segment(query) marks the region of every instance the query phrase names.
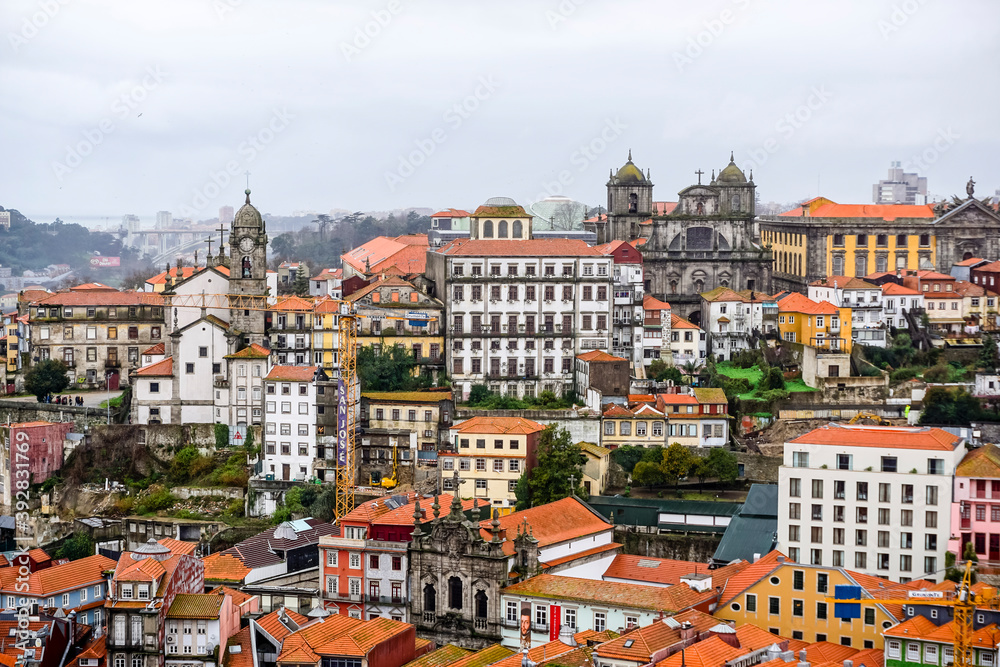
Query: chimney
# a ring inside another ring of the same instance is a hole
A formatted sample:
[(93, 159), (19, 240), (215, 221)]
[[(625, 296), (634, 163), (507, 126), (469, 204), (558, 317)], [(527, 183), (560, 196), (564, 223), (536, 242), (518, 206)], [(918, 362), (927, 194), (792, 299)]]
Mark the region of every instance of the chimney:
[(682, 641), (686, 641), (695, 639), (697, 632), (696, 628), (689, 622), (685, 621), (680, 629), (680, 637)]
[(843, 667), (853, 667), (853, 661), (849, 659), (845, 659), (843, 663)]
[(799, 651), (799, 661), (797, 667), (810, 667), (810, 664), (807, 658), (807, 653), (804, 649)]
[(802, 217), (809, 217), (809, 207), (808, 203), (804, 203), (803, 205), (802, 203)]
[(779, 564), (783, 564), (785, 560), (784, 556), (779, 555), (779, 556), (776, 557), (776, 562)]

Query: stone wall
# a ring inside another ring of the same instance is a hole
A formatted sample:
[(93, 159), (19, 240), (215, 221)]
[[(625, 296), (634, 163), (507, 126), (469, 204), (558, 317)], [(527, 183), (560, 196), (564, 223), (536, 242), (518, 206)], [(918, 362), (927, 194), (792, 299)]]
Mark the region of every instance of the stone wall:
[(738, 463), (744, 465), (744, 479), (749, 482), (764, 483), (774, 483), (778, 481), (778, 469), (782, 464), (782, 457), (771, 457), (748, 452), (734, 452)]
[(648, 533), (617, 528), (614, 532), (614, 541), (624, 544), (622, 553), (654, 558), (663, 558), (692, 561), (706, 563), (712, 558), (721, 540), (721, 535), (688, 534), (690, 535)]
[(220, 496), (232, 499), (243, 499), (245, 494), (243, 488), (227, 487), (172, 487), (170, 490), (173, 495), (184, 500), (194, 497), (218, 497)]
[(35, 421), (62, 422), (73, 421), (77, 432), (83, 432), (85, 425), (107, 424), (107, 414), (106, 410), (90, 407), (82, 407), (44, 403), (40, 403), (34, 400), (25, 401), (5, 399), (0, 401), (0, 421), (16, 423)]

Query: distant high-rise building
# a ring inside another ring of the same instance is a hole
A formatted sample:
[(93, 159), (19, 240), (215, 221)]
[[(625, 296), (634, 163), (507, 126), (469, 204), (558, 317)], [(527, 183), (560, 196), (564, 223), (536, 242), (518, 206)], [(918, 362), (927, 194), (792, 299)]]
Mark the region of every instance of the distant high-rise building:
[(156, 216), (156, 227), (159, 229), (169, 228), (172, 225), (173, 221), (172, 215), (170, 211), (159, 211)]
[(125, 214), (122, 219), (122, 227), (130, 233), (133, 233), (139, 231), (141, 227), (141, 222), (139, 216), (132, 214)]
[(9, 230), (10, 226), (10, 211), (0, 211), (0, 227), (3, 227)]
[(877, 204), (898, 204), (921, 205), (927, 203), (927, 178), (919, 176), (915, 173), (908, 173), (904, 172), (900, 161), (893, 161), (890, 166), (887, 179), (881, 180), (873, 186), (873, 202)]
[(220, 224), (229, 224), (233, 222), (234, 218), (234, 207), (230, 206), (224, 206), (219, 208), (219, 218)]

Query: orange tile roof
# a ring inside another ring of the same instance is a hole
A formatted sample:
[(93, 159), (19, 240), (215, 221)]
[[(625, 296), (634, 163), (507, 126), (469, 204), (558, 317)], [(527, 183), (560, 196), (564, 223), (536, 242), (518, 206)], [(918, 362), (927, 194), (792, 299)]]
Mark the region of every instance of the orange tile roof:
[(539, 574), (525, 581), (508, 586), (505, 590), (506, 594), (561, 600), (575, 600), (635, 609), (643, 609), (667, 612), (675, 612), (685, 610), (703, 602), (715, 595), (714, 589), (701, 594), (686, 586), (660, 587), (608, 581), (600, 581), (546, 574)]
[(777, 561), (780, 556), (785, 562), (789, 562), (780, 551), (774, 550), (765, 555), (735, 575), (728, 579), (721, 595), (718, 607), (722, 608), (738, 595), (779, 568), (781, 564)]
[(623, 579), (653, 583), (668, 584), (677, 584), (682, 576), (694, 573), (712, 574), (705, 564), (696, 562), (661, 558), (648, 558), (636, 555), (618, 554), (603, 575), (603, 579)]
[[(95, 555), (37, 570), (29, 576), (27, 582), (18, 579), (18, 567), (7, 567), (0, 569), (0, 590), (11, 593), (16, 591), (39, 597), (50, 597), (66, 591), (87, 587), (104, 581), (104, 572), (115, 568), (116, 562), (102, 555)], [(27, 583), (27, 590), (21, 590), (18, 586), (22, 587)], [(46, 561), (32, 558), (37, 563)]]
[(939, 428), (921, 427), (847, 425), (846, 425), (830, 423), (789, 441), (792, 444), (830, 445), (839, 446), (858, 446), (890, 448), (953, 451), (963, 439)]
[(224, 597), (216, 594), (176, 594), (167, 612), (166, 618), (182, 618), (215, 619), (219, 618), (224, 601)]
[(624, 546), (619, 543), (612, 542), (582, 551), (576, 551), (565, 556), (551, 560), (541, 562), (542, 567), (546, 570), (580, 559), (587, 558), (594, 555), (618, 550)]
[(217, 552), (201, 559), (206, 569), (204, 576), (207, 581), (223, 581), (241, 583), (252, 570), (239, 559), (232, 555)]
[(488, 667), (516, 653), (512, 650), (499, 644), (495, 644), (469, 655), (464, 657), (451, 664), (451, 667)]
[(450, 218), (455, 217), (470, 217), (470, 213), (462, 209), (448, 208), (430, 215), (431, 218), (448, 217)]
[(558, 257), (581, 256), (601, 256), (601, 252), (578, 239), (545, 239), (511, 240), (458, 239), (432, 251), (443, 254), (455, 256), (500, 257)]
[(779, 312), (785, 312), (800, 313), (810, 315), (838, 315), (840, 311), (835, 305), (827, 301), (816, 302), (801, 293), (793, 292), (780, 299), (778, 302)]
[(655, 298), (651, 295), (644, 295), (642, 306), (644, 310), (671, 310), (670, 304)]
[[(179, 274), (181, 280), (189, 278), (204, 269), (204, 267), (185, 266), (180, 269), (180, 275), (177, 267), (171, 268), (169, 273), (173, 280), (177, 280)], [(148, 279), (145, 282), (153, 285), (166, 283), (167, 271), (163, 271)]]
[(627, 359), (609, 354), (601, 350), (594, 350), (589, 352), (579, 354), (576, 358), (583, 361), (592, 362), (627, 361)]
[(102, 283), (92, 282), (82, 284), (68, 288), (72, 291), (119, 291), (114, 288)]
[(817, 198), (809, 202), (809, 216), (803, 216), (801, 206), (778, 215), (782, 217), (796, 217), (845, 218), (881, 218), (887, 221), (892, 221), (898, 218), (935, 218), (933, 205), (873, 204), (838, 204), (824, 198)]
[[(346, 301), (354, 302), (359, 301), (378, 289), (388, 287), (406, 287), (416, 290), (415, 286), (410, 282), (403, 279), (396, 275), (381, 277), (369, 284), (345, 297)], [(373, 305), (384, 305), (380, 303)]]
[(970, 450), (956, 468), (955, 476), (974, 478), (1000, 478), (1000, 448), (993, 444), (988, 444), (984, 446)]
[[(616, 659), (645, 664), (649, 663), (654, 653), (674, 645), (682, 641), (679, 627), (673, 627), (662, 620), (659, 620), (595, 647), (594, 653), (599, 657), (612, 660)], [(697, 633), (702, 633), (719, 624), (719, 620), (708, 614), (695, 610), (688, 610), (671, 617), (679, 623), (690, 623)]]
[(32, 304), (51, 295), (50, 291), (40, 289), (36, 290), (32, 289), (24, 289), (18, 295), (18, 302), (23, 303)]
[(466, 649), (453, 644), (445, 644), (445, 645), (431, 652), (425, 654), (415, 660), (405, 664), (404, 667), (449, 667), (455, 662), (472, 654), (472, 650)]
[(228, 595), (232, 598), (233, 606), (240, 609), (247, 601), (251, 600), (257, 596), (226, 586), (220, 586), (211, 590), (211, 593), (216, 595), (223, 596)]
[(617, 404), (609, 404), (609, 407), (603, 412), (602, 417), (607, 418), (630, 418), (634, 416), (633, 412), (624, 406)]
[(750, 299), (735, 291), (728, 287), (721, 287), (699, 294), (702, 298), (709, 302), (742, 302), (749, 303)]
[(152, 356), (165, 354), (165, 344), (161, 342), (148, 348), (142, 352), (142, 355), (148, 355)]
[[(392, 510), (373, 520), (373, 522), (382, 525), (393, 525), (412, 526), (414, 522), (413, 515), (415, 510), (416, 500), (415, 498), (406, 505)], [(421, 513), (425, 520), (432, 518), (431, 514), (433, 501), (425, 498), (421, 504)], [(438, 503), (446, 514), (453, 499), (453, 495), (441, 494), (438, 498)], [(471, 509), (478, 500), (474, 499), (461, 500), (463, 511)]]
[(854, 648), (826, 641), (811, 644), (805, 649), (809, 662), (814, 663), (836, 662), (841, 663), (859, 651)]
[(265, 378), (265, 380), (269, 380), (293, 382), (312, 382), (316, 374), (316, 369), (310, 366), (274, 366)]
[(342, 261), (360, 273), (378, 273), (394, 265), (407, 274), (423, 273), (426, 266), (426, 253), (429, 247), (426, 235), (411, 235), (393, 238), (382, 236), (377, 237), (346, 253), (341, 256)]
[(50, 295), (37, 301), (34, 305), (41, 306), (135, 306), (147, 305), (158, 306), (163, 305), (163, 297), (157, 293), (137, 292), (131, 291), (125, 292), (106, 290), (86, 290), (73, 292), (63, 292)]
[(452, 429), (460, 433), (479, 434), (529, 434), (542, 431), (544, 426), (534, 421), (519, 417), (500, 417), (476, 416), (453, 426)]
[[(225, 649), (222, 661), (223, 667), (253, 667), (254, 663), (254, 656), (252, 650), (251, 627), (247, 626), (231, 637), (229, 639)], [(239, 652), (233, 652), (232, 647), (239, 647)]]
[(269, 357), (269, 350), (256, 343), (254, 343), (233, 354), (227, 355), (224, 358), (231, 359), (265, 359)]
[(197, 545), (196, 543), (179, 540), (172, 538), (163, 538), (157, 541), (158, 543), (168, 548), (174, 554), (182, 554), (193, 555), (196, 549)]
[(884, 663), (884, 651), (876, 649), (868, 649), (859, 651), (852, 656), (851, 659), (855, 667), (883, 667)]
[[(574, 647), (557, 640), (546, 643), (531, 647), (528, 651), (528, 658), (532, 663), (536, 663), (544, 659), (551, 659), (568, 653), (576, 649)], [(495, 667), (520, 667), (523, 660), (523, 653), (517, 653), (495, 663)]]
[[(957, 263), (956, 262), (956, 266), (971, 266), (980, 262), (986, 261), (982, 258), (969, 258), (971, 259), (964, 260)], [(998, 270), (1000, 270), (1000, 265), (997, 266)], [(995, 261), (993, 264), (997, 264)]]
[(889, 282), (882, 285), (882, 290), (884, 295), (889, 296), (906, 295), (904, 296), (919, 295), (922, 293), (917, 290), (912, 289), (896, 283)]
[[(500, 518), (500, 531), (508, 537), (503, 544), (504, 554), (513, 555), (514, 551), (513, 540), (518, 527), (523, 521), (527, 521), (540, 548), (578, 538), (612, 530), (611, 524), (577, 497), (571, 496), (550, 503), (512, 513)], [(490, 539), (489, 529), (491, 520), (487, 519), (480, 523), (484, 539)]]
[(298, 628), (304, 625), (310, 620), (306, 617), (289, 609), (282, 607), (255, 620), (259, 627), (271, 637), (280, 642), (295, 631), (283, 624), (278, 615), (285, 614)]
[(141, 368), (136, 371), (136, 376), (157, 377), (173, 377), (173, 361), (171, 356), (167, 358)]
[(291, 295), (284, 298), (277, 302), (270, 310), (283, 312), (288, 311), (311, 311), (315, 305), (312, 299), (306, 299), (295, 295)]
[(339, 269), (325, 268), (317, 275), (311, 278), (311, 280), (316, 281), (335, 279), (339, 279), (343, 277), (343, 269)]
[(939, 627), (925, 617), (917, 615), (910, 618), (902, 622), (883, 631), (883, 635), (887, 637), (891, 636), (908, 637), (914, 636), (919, 637), (924, 637), (931, 634)]
[(671, 316), (671, 327), (675, 329), (701, 329), (698, 326), (683, 318), (676, 314), (672, 313)]
[(363, 392), (362, 397), (367, 398), (371, 401), (382, 402), (382, 401), (391, 402), (413, 403), (426, 404), (432, 404), (447, 400), (452, 400), (453, 396), (452, 391), (402, 391), (400, 392)]
[[(361, 658), (368, 656), (369, 652), (380, 644), (394, 637), (411, 631), (412, 625), (384, 617), (376, 617), (356, 625), (343, 634), (330, 641), (313, 644), (314, 649), (318, 654), (356, 657)], [(314, 625), (309, 628), (317, 627)]]

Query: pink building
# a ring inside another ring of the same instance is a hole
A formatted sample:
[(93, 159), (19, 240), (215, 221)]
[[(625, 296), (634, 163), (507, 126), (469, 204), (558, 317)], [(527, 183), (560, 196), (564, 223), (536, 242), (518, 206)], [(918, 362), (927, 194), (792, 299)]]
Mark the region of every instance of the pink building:
[[(35, 484), (43, 482), (60, 470), (63, 464), (64, 442), (68, 433), (73, 429), (74, 424), (70, 422), (57, 423), (37, 421), (0, 426), (0, 456), (7, 461), (0, 471), (0, 496), (5, 506), (10, 507), (15, 483), (23, 479)], [(23, 470), (28, 470), (29, 478), (23, 477)]]
[(1000, 561), (1000, 448), (991, 444), (970, 451), (956, 468), (954, 479), (954, 490), (951, 511), (951, 538), (948, 550), (961, 557), (966, 545), (971, 542), (980, 560)]

